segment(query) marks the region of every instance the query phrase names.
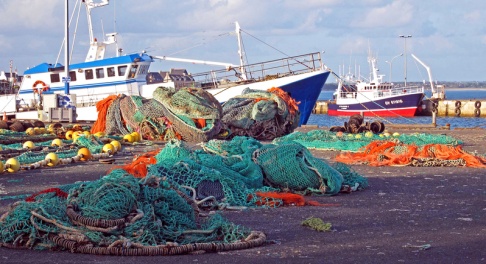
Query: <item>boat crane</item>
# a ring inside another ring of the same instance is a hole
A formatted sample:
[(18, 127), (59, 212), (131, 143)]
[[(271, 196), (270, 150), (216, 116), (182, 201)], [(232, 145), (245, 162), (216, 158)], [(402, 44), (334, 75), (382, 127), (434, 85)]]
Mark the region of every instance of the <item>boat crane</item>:
[(429, 66), (428, 66), (417, 57), (413, 54), (411, 54), (412, 57), (423, 66), (427, 71), (430, 84), (432, 93), (432, 99), (437, 99), (444, 100), (445, 98), (445, 89), (444, 85), (440, 85), (434, 86), (431, 70)]

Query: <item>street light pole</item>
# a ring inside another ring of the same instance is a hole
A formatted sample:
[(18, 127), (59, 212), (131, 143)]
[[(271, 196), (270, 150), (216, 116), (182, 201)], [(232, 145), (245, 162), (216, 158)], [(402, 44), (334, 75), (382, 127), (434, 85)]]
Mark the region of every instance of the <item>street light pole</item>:
[(384, 61), (390, 65), (389, 81), (389, 83), (391, 83), (392, 77), (392, 66), (393, 60), (397, 58), (398, 57), (403, 56), (403, 53), (400, 54), (395, 56), (389, 61)]
[(407, 38), (411, 38), (413, 36), (409, 35), (399, 35), (400, 38), (404, 38), (404, 46), (405, 62), (405, 67), (404, 71), (405, 79), (405, 86), (407, 86), (407, 42)]

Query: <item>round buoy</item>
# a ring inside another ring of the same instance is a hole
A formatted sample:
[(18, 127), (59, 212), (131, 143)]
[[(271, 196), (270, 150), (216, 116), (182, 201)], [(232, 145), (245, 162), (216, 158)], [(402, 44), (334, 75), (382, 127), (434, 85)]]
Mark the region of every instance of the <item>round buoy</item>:
[(11, 158), (7, 160), (5, 164), (5, 169), (6, 167), (7, 171), (11, 173), (16, 172), (20, 169), (20, 164), (17, 159), (13, 158)]
[(34, 127), (33, 130), (34, 130), (34, 134), (37, 135), (41, 134), (41, 131), (39, 127)]
[(358, 139), (362, 138), (362, 135), (361, 134), (357, 134), (356, 133), (355, 138)]
[(390, 137), (390, 133), (386, 132), (382, 134), (386, 137)]
[(401, 135), (397, 132), (395, 132), (391, 135), (394, 137), (398, 137)]
[(45, 159), (47, 162), (47, 166), (48, 166), (52, 167), (57, 165), (59, 162), (59, 158), (57, 154), (52, 152), (46, 155)]
[(83, 134), (87, 136), (90, 136), (92, 134), (88, 131), (83, 131)]
[(85, 135), (83, 133), (79, 131), (75, 131), (74, 133), (73, 131), (72, 138), (73, 142), (77, 142), (76, 141), (81, 135)]
[(123, 140), (126, 142), (133, 143), (134, 141), (134, 139), (132, 135), (130, 134), (126, 134), (125, 136), (124, 134)]
[(132, 137), (134, 138), (134, 142), (139, 142), (141, 139), (141, 137), (139, 133), (135, 131), (131, 133)]
[(57, 138), (58, 139), (54, 139), (51, 143), (51, 146), (60, 147), (64, 144), (63, 143), (61, 139)]
[(116, 148), (111, 144), (105, 144), (102, 149), (102, 152), (105, 153), (114, 154), (115, 150), (114, 148)]
[(67, 140), (71, 140), (72, 139), (73, 131), (72, 130), (68, 130), (65, 135), (65, 137)]
[(0, 161), (0, 174), (4, 172), (4, 166), (2, 161)]
[(80, 156), (81, 156), (80, 159), (82, 161), (86, 161), (90, 159), (91, 159), (91, 153), (88, 148), (84, 147), (79, 149), (77, 154)]
[(336, 133), (336, 136), (339, 137), (343, 137), (344, 133), (341, 131), (340, 131)]
[(120, 151), (122, 147), (120, 142), (116, 140), (114, 140), (109, 143), (112, 144), (115, 148), (115, 152), (116, 152)]
[(35, 132), (33, 127), (30, 127), (26, 129), (25, 133), (29, 135), (35, 135)]
[(374, 134), (373, 132), (369, 131), (368, 130), (365, 134), (365, 137), (370, 138), (372, 138)]
[(31, 141), (26, 141), (25, 143), (24, 141), (23, 148), (26, 149), (30, 149), (34, 148), (34, 143)]

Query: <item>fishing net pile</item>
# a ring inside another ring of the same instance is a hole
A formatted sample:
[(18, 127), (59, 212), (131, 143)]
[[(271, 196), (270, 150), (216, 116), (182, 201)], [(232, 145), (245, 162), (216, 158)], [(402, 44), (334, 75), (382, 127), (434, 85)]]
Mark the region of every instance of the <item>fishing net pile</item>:
[[(196, 199), (207, 201), (207, 206), (255, 206), (256, 203), (260, 205), (279, 206), (286, 203), (284, 199), (280, 198), (275, 199), (266, 194), (273, 192), (288, 192), (301, 194), (332, 195), (337, 194), (345, 186), (354, 186), (358, 189), (367, 188), (367, 180), (342, 163), (330, 164), (313, 156), (304, 146), (295, 142), (287, 142), (283, 144), (263, 144), (254, 138), (237, 136), (230, 141), (212, 140), (204, 144), (202, 149), (191, 150), (183, 141), (169, 141), (161, 151), (156, 154), (144, 156), (123, 167), (128, 172), (146, 171), (146, 174), (137, 174), (136, 177), (150, 177), (155, 175), (166, 178), (176, 184), (186, 187)], [(141, 167), (148, 167), (144, 171)]]
[(359, 152), (355, 153), (342, 153), (336, 156), (336, 160), (348, 164), (365, 164), (373, 166), (405, 166), (428, 167), (450, 167), (463, 166), (481, 168), (486, 168), (486, 157), (471, 154), (463, 150), (461, 145), (428, 144), (421, 146), (413, 144), (408, 144), (395, 141), (373, 141), (365, 147)]
[[(170, 140), (163, 149), (147, 153), (122, 168), (115, 167), (109, 174), (96, 181), (80, 182), (47, 189), (11, 205), (11, 209), (0, 217), (0, 245), (6, 247), (63, 250), (79, 253), (111, 255), (164, 255), (244, 249), (264, 245), (266, 238), (264, 234), (231, 223), (218, 214), (207, 214), (208, 210), (254, 207), (278, 207), (286, 204), (307, 205), (322, 205), (303, 198), (302, 194), (335, 195), (348, 185), (358, 189), (367, 188), (367, 180), (344, 164), (338, 163), (332, 166), (314, 156), (303, 146), (292, 141), (281, 145), (263, 144), (254, 138), (238, 136), (229, 141), (212, 140), (203, 145), (203, 149), (192, 149), (182, 140)], [(142, 164), (146, 167), (146, 175), (132, 175), (130, 168)], [(141, 162), (139, 158), (144, 158), (146, 162)]]
[(207, 217), (202, 217), (196, 203), (181, 190), (162, 178), (139, 180), (121, 170), (116, 170), (97, 181), (71, 184), (45, 190), (12, 205), (12, 209), (0, 217), (0, 245), (5, 247), (62, 250), (68, 250), (75, 253), (110, 255), (171, 255), (205, 251), (206, 252), (243, 249), (259, 246), (265, 242), (266, 238), (262, 232), (253, 231), (231, 223), (218, 214)]
[(400, 134), (392, 134), (386, 133), (376, 134), (369, 132), (356, 134), (339, 132), (335, 132), (323, 130), (312, 130), (308, 132), (302, 132), (298, 131), (276, 139), (272, 142), (277, 143), (292, 141), (297, 142), (305, 146), (310, 149), (329, 150), (359, 152), (364, 147), (374, 141), (395, 141), (407, 144), (413, 144), (419, 146), (430, 144), (454, 145), (459, 145), (463, 142), (450, 136), (444, 135), (439, 135), (424, 133)]
[(176, 90), (175, 88), (159, 87), (153, 92), (153, 99), (146, 99), (140, 96), (112, 95), (97, 103), (98, 117), (90, 133), (102, 132), (109, 134), (127, 134), (134, 131), (139, 132), (144, 139), (155, 140), (162, 140), (166, 141), (175, 138), (193, 142), (207, 141), (220, 132), (221, 126), (221, 107), (218, 101), (209, 93), (199, 88), (183, 88)]
[(243, 91), (242, 95), (234, 97), (224, 103), (222, 120), (227, 139), (236, 136), (249, 136), (261, 140), (272, 140), (276, 138), (293, 132), (298, 125), (300, 117), (300, 113), (298, 109), (298, 103), (285, 92), (279, 88), (272, 88), (265, 91), (252, 90), (248, 88)]
[(346, 152), (337, 154), (336, 161), (348, 164), (367, 164), (373, 166), (418, 166), (422, 167), (455, 166), (482, 167), (486, 165), (486, 159), (482, 156), (466, 152), (462, 148), (463, 142), (450, 136), (444, 135), (422, 133), (402, 134), (395, 133), (393, 134), (386, 133), (376, 134), (369, 132), (357, 134), (319, 130), (313, 130), (308, 132), (295, 132), (285, 136), (275, 139), (273, 143), (292, 142), (298, 142), (308, 148), (323, 150), (333, 150)]
[(153, 94), (153, 99), (146, 99), (140, 96), (112, 95), (97, 103), (98, 118), (90, 133), (102, 132), (112, 135), (128, 134), (134, 131), (139, 132), (144, 139), (167, 141), (173, 139), (178, 139), (190, 142), (206, 142), (213, 138), (230, 139), (236, 136), (249, 136), (262, 140), (270, 140), (292, 132), (298, 125), (300, 116), (297, 104), (289, 95), (279, 88), (272, 88), (267, 91), (261, 91), (246, 89), (242, 95), (232, 98), (221, 107), (220, 103), (209, 93), (199, 88), (183, 88), (179, 89), (163, 87), (158, 87)]

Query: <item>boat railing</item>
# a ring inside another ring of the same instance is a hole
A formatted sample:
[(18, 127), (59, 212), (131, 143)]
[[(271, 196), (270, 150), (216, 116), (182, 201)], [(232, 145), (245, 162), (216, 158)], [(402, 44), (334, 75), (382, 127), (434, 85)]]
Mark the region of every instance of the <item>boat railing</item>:
[[(253, 64), (248, 64), (241, 67), (237, 67), (211, 71), (207, 72), (192, 74), (191, 75), (197, 83), (201, 83), (201, 86), (206, 89), (213, 88), (219, 88), (242, 84), (275, 79), (282, 77), (316, 71), (323, 68), (320, 52), (301, 55), (295, 56)], [(243, 74), (246, 74), (246, 79), (244, 79)], [(243, 73), (241, 68), (245, 68)]]
[(389, 95), (400, 95), (407, 94), (422, 93), (424, 92), (424, 88), (423, 87), (415, 86), (409, 86), (405, 87), (395, 87), (391, 89), (390, 88)]

